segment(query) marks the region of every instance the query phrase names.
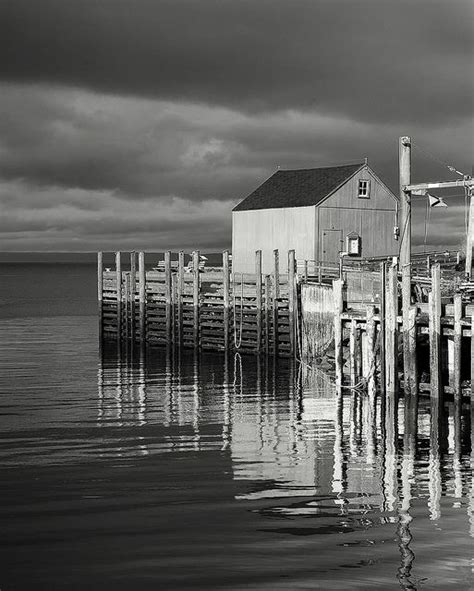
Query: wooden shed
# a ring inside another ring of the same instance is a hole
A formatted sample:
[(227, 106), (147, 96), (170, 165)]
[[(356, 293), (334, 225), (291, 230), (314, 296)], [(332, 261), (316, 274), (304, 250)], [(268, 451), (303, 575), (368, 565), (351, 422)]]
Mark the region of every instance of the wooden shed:
[(282, 271), (286, 272), (285, 258), (287, 250), (294, 249), (298, 260), (338, 263), (339, 253), (351, 250), (351, 256), (356, 258), (398, 254), (398, 243), (396, 238), (398, 209), (398, 199), (366, 163), (355, 164), (311, 169), (279, 170), (234, 208), (232, 214), (232, 239), (233, 271), (238, 272), (254, 272), (255, 250), (262, 250), (263, 272), (268, 273), (272, 270), (274, 249), (279, 249), (282, 255)]

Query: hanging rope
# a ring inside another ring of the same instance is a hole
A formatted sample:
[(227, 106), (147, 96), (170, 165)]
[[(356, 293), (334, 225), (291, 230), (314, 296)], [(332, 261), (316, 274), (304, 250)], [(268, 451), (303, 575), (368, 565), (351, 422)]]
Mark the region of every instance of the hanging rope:
[(237, 338), (236, 297), (236, 291), (235, 274), (233, 274), (233, 307), (234, 341), (234, 345), (236, 349), (240, 349), (242, 343), (243, 321), (243, 304), (244, 290), (243, 273), (240, 273), (241, 284), (240, 305), (240, 317), (239, 338)]

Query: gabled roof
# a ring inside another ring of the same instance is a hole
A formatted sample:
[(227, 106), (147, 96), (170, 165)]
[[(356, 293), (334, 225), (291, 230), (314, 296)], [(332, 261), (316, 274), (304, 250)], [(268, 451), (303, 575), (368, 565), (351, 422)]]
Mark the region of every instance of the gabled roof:
[(310, 169), (286, 170), (280, 170), (275, 173), (247, 197), (240, 202), (232, 211), (238, 211), (307, 206), (317, 205), (351, 177), (366, 164), (360, 163), (358, 164)]

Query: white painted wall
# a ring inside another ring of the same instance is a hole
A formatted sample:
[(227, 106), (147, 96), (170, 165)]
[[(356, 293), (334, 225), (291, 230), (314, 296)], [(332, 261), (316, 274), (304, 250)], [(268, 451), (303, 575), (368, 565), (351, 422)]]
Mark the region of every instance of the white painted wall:
[(316, 209), (314, 205), (307, 207), (283, 208), (232, 212), (232, 245), (233, 267), (234, 272), (254, 273), (255, 267), (255, 250), (262, 250), (262, 267), (264, 273), (271, 273), (273, 269), (273, 249), (280, 249), (280, 272), (287, 274), (287, 252), (293, 248), (296, 252), (296, 259), (315, 259), (315, 234), (316, 228), (315, 215)]

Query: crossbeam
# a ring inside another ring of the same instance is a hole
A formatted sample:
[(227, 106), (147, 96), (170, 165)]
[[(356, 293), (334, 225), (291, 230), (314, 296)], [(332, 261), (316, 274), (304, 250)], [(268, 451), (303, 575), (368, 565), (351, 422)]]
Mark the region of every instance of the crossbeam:
[(461, 187), (474, 187), (474, 179), (464, 179), (462, 180), (429, 183), (413, 184), (405, 185), (403, 189), (405, 192), (414, 191), (419, 191), (433, 189), (445, 189)]

